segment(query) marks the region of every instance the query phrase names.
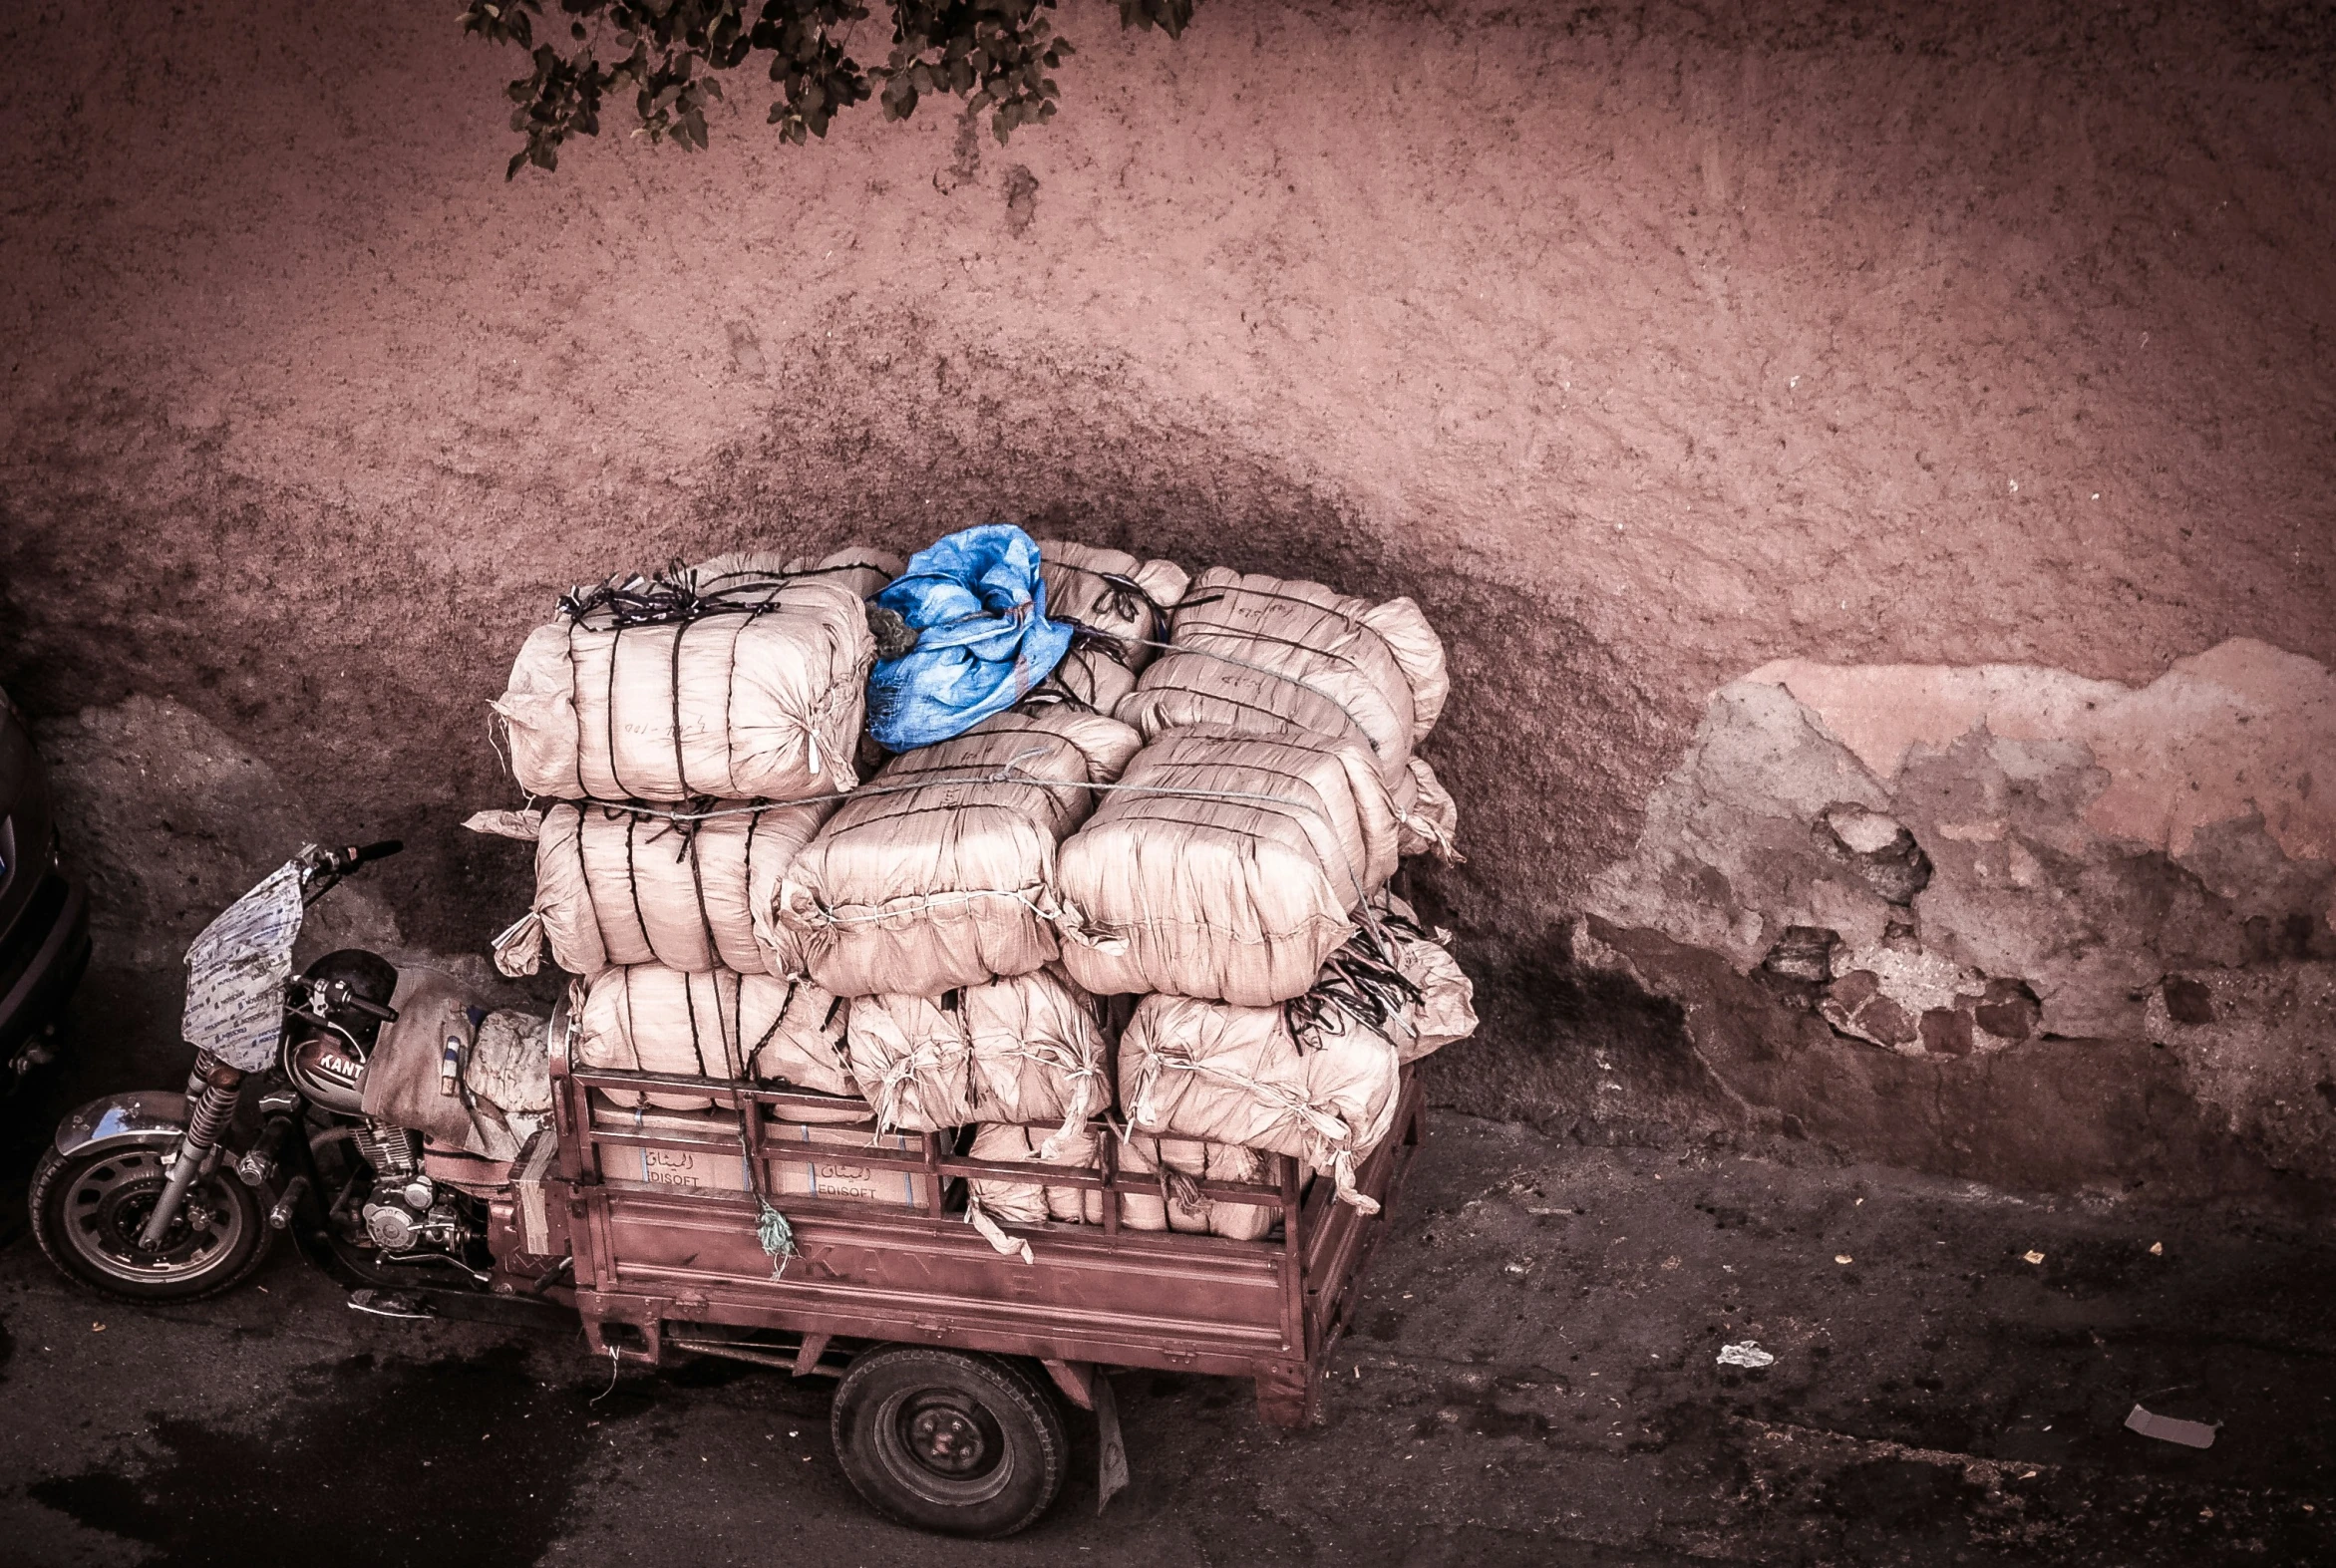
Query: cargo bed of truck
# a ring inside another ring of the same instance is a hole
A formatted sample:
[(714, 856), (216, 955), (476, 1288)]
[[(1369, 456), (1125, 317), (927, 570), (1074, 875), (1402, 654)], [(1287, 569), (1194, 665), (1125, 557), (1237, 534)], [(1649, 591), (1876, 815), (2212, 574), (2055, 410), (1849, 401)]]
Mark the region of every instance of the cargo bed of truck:
[[(706, 1079), (583, 1068), (553, 1054), (557, 1159), (519, 1189), (533, 1253), (572, 1254), (573, 1300), (595, 1353), (654, 1365), (674, 1354), (726, 1354), (814, 1373), (842, 1343), (918, 1344), (1039, 1361), (1077, 1405), (1092, 1406), (1096, 1368), (1150, 1368), (1252, 1380), (1263, 1419), (1288, 1427), (1314, 1419), (1322, 1355), (1344, 1328), (1360, 1274), (1387, 1221), (1336, 1199), (1328, 1179), (1304, 1182), (1296, 1160), (1269, 1154), (1267, 1183), (1194, 1182), (1208, 1199), (1267, 1207), (1278, 1223), (1269, 1239), (1253, 1241), (1125, 1226), (1119, 1194), (1161, 1195), (1160, 1178), (1116, 1169), (1117, 1134), (1100, 1126), (1101, 1170), (981, 1162), (956, 1154), (953, 1132), (877, 1136), (871, 1120), (835, 1126), (864, 1103)], [(1030, 1247), (1029, 1260), (998, 1250), (966, 1220), (960, 1183), (972, 1176), (1103, 1192), (1102, 1223), (1006, 1226)], [(1407, 1067), (1392, 1130), (1356, 1174), (1361, 1191), (1389, 1206), (1419, 1138), (1420, 1091)], [(610, 1113), (613, 1102), (646, 1095), (697, 1098), (713, 1108), (692, 1114)], [(812, 1161), (850, 1166), (852, 1196), (805, 1190)], [(760, 1193), (784, 1216), (787, 1241), (767, 1252)], [(817, 1125), (817, 1147), (792, 1140)]]

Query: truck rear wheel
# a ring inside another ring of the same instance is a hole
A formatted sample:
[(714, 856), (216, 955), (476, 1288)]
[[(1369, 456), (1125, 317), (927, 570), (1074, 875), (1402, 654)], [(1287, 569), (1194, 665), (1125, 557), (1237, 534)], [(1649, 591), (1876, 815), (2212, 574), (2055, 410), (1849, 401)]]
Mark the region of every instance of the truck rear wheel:
[(905, 1524), (940, 1533), (983, 1538), (1010, 1536), (1034, 1523), (1055, 1499), (1063, 1481), (1068, 1448), (1062, 1416), (1049, 1388), (1011, 1362), (975, 1354), (912, 1346), (885, 1346), (861, 1355), (846, 1372), (834, 1398), (832, 1418), (833, 1441), (845, 1475), (871, 1506)]

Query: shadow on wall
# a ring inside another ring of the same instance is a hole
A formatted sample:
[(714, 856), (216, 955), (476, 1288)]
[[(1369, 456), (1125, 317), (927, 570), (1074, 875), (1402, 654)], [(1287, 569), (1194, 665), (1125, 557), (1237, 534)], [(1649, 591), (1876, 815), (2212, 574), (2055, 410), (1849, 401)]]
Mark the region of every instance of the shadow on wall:
[[(404, 837), (410, 852), (367, 874), (377, 914), (413, 950), (474, 956), (528, 903), (530, 863), (522, 848), (459, 829), (469, 810), (518, 799), (490, 743), (487, 709), (525, 634), (575, 581), (753, 546), (789, 551), (859, 539), (907, 552), (948, 528), (983, 519), (1207, 564), (1317, 578), (1364, 596), (1414, 595), (1448, 641), (1455, 695), (1425, 750), (1460, 803), (1467, 863), (1413, 873), (1423, 913), (1457, 931), (1465, 961), (1481, 974), (1536, 965), (1550, 929), (1637, 830), (1640, 805), (1685, 731), (1569, 609), (1566, 581), (1523, 590), (1385, 539), (1350, 508), (1220, 438), (1193, 431), (1100, 380), (1058, 375), (1041, 391), (976, 353), (937, 350), (919, 320), (870, 321), (849, 353), (937, 359), (951, 368), (871, 421), (847, 419), (807, 396), (760, 439), (718, 453), (679, 503), (653, 518), (581, 516), (484, 553), (467, 545), (458, 519), (394, 522), (252, 481), (150, 411), (121, 397), (60, 411), (7, 508), (18, 547), (6, 593), (18, 625), (0, 674), (38, 712), (81, 842), (98, 865), (103, 946), (117, 968), (169, 969), (200, 922), (304, 838)], [(806, 389), (830, 373), (874, 377), (877, 365), (792, 361)], [(961, 407), (965, 386), (997, 390), (989, 407)]]
[[(1116, 388), (1065, 375), (1015, 401), (1009, 369), (959, 354), (954, 375), (1002, 392), (999, 406), (962, 410), (948, 377), (863, 422), (804, 398), (759, 441), (719, 453), (681, 501), (654, 518), (578, 515), (486, 552), (470, 547), (456, 519), (391, 521), (260, 484), (185, 445), (159, 415), (121, 399), (56, 412), (50, 445), (29, 454), (28, 482), (6, 501), (16, 551), (6, 595), (17, 624), (0, 677), (51, 721), (97, 707), (126, 746), (174, 744), (158, 708), (121, 707), (133, 695), (178, 705), (276, 779), (309, 834), (405, 837), (410, 853), (382, 868), (379, 885), (411, 942), (445, 952), (476, 951), (526, 903), (526, 856), (458, 829), (468, 810), (517, 801), (490, 741), (488, 710), (525, 633), (574, 582), (750, 546), (797, 551), (858, 539), (907, 552), (949, 528), (1000, 517), (1049, 533), (1208, 563), (1312, 577), (1362, 595), (1418, 597), (1449, 643), (1456, 696), (1426, 751), (1461, 804), (1469, 864), (1424, 878), (1422, 897), (1483, 962), (1499, 962), (1585, 892), (1590, 874), (1629, 844), (1641, 802), (1684, 731), (1568, 609), (1566, 582), (1527, 592), (1475, 574), (1466, 560), (1409, 557), (1344, 506), (1225, 442), (1181, 427)], [(126, 860), (168, 857), (160, 841), (186, 819), (149, 783), (137, 811), (96, 799), (88, 810)], [(917, 321), (888, 319), (855, 336), (861, 352), (935, 357)], [(824, 368), (795, 365), (807, 389)]]

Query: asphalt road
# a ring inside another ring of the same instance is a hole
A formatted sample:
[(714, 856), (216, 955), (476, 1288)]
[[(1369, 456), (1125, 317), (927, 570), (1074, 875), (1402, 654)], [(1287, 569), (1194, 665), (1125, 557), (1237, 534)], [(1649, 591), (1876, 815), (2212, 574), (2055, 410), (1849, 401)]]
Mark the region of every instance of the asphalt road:
[[(878, 1522), (855, 1500), (828, 1448), (826, 1386), (719, 1362), (612, 1380), (567, 1332), (364, 1318), (287, 1250), (227, 1299), (155, 1311), (102, 1303), (54, 1274), (17, 1224), (0, 1256), (0, 1561), (43, 1564), (1242, 1564), (1273, 1561), (1433, 1564), (2310, 1563), (2336, 1559), (2336, 1250), (2324, 1236), (2109, 1204), (2046, 1204), (1883, 1170), (1565, 1145), (1515, 1126), (1438, 1115), (1372, 1273), (1355, 1335), (1336, 1349), (1323, 1425), (1289, 1437), (1262, 1428), (1241, 1385), (1140, 1372), (1116, 1378), (1135, 1483), (1097, 1517), (1089, 1429), (1077, 1419), (1080, 1468), (1055, 1511), (1019, 1540), (942, 1544)], [(2123, 1426), (2132, 1406), (2221, 1424), (2210, 1450), (2154, 1441)], [(1752, 1340), (1777, 1359), (1761, 1372), (1716, 1365), (1721, 1345)]]

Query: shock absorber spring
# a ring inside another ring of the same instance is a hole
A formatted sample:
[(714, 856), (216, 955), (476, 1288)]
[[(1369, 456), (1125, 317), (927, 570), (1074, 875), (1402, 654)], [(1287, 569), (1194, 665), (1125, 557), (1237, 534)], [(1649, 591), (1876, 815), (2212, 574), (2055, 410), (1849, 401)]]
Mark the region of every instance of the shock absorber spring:
[(207, 1152), (217, 1141), (233, 1114), (238, 1097), (238, 1085), (207, 1084), (192, 1108), (185, 1136), (186, 1151), (198, 1155)]
[(164, 1189), (141, 1235), (141, 1245), (150, 1250), (161, 1248), (183, 1204), (186, 1192), (208, 1164), (221, 1134), (233, 1117), (244, 1076), (241, 1071), (216, 1062), (205, 1054), (197, 1060), (197, 1072), (203, 1079), (203, 1088), (190, 1108), (188, 1124)]

